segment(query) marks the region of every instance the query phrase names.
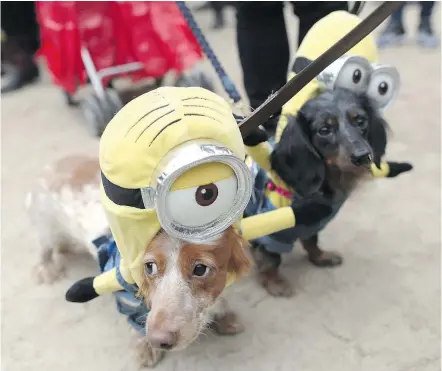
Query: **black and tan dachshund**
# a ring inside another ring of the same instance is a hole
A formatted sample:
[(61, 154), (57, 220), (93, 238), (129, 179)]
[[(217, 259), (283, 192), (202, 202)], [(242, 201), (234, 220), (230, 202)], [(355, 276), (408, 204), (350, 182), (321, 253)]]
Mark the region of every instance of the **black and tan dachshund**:
[[(338, 212), (340, 208), (361, 180), (373, 177), (371, 167), (372, 162), (379, 168), (387, 146), (387, 124), (381, 114), (372, 104), (366, 95), (358, 95), (346, 89), (338, 88), (332, 91), (326, 91), (305, 103), (296, 116), (288, 117), (288, 123), (274, 149), (271, 155), (271, 167), (290, 189), (296, 190), (293, 194), (287, 193), (293, 203), (303, 205), (318, 202), (318, 196), (322, 203), (331, 206), (328, 217), (318, 216), (313, 210), (307, 218), (316, 221), (307, 227), (297, 226), (253, 242), (254, 255), (258, 268), (261, 282), (270, 294), (277, 296), (288, 296), (292, 294), (291, 286), (279, 271), (282, 253), (290, 252), (296, 239), (300, 239), (310, 261), (317, 266), (335, 266), (341, 264), (342, 260), (340, 254), (322, 251), (318, 245), (318, 234)], [(269, 186), (269, 180), (261, 168), (255, 180), (255, 193), (246, 211), (249, 215), (258, 212), (263, 212), (274, 207), (266, 196), (266, 190), (275, 189)], [(386, 176), (393, 177), (412, 169), (412, 164), (388, 162)], [(265, 136), (256, 131), (247, 139), (255, 144), (264, 140)]]

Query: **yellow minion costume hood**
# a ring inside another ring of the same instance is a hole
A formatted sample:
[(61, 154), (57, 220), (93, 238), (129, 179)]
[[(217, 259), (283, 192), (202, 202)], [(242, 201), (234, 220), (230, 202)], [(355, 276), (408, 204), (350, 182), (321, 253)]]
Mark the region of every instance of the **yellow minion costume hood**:
[[(296, 115), (299, 109), (310, 99), (318, 95), (323, 88), (332, 89), (336, 87), (343, 87), (361, 93), (367, 93), (380, 108), (385, 108), (395, 98), (399, 85), (399, 76), (395, 68), (390, 66), (378, 65), (378, 53), (374, 37), (370, 34), (353, 47), (343, 56), (334, 62), (319, 75), (305, 86), (301, 91), (283, 106), (276, 132), (276, 142), (280, 139), (282, 133), (287, 124), (287, 116)], [(298, 48), (292, 67), (289, 72), (287, 79), (291, 79), (304, 68), (342, 38), (360, 23), (361, 19), (357, 16), (345, 11), (336, 11), (319, 20), (309, 31)], [(293, 193), (271, 169), (269, 156), (273, 148), (266, 142), (253, 147), (247, 147), (247, 152), (256, 163), (267, 172), (276, 186), (286, 189)], [(373, 164), (372, 169), (373, 175), (382, 177), (388, 175), (388, 167), (387, 163), (382, 163), (380, 170)], [(277, 195), (271, 196), (274, 205), (285, 206), (289, 200), (281, 198)], [(388, 94), (381, 94), (381, 89), (386, 83), (389, 88)]]
[(251, 195), (253, 184), (251, 173), (245, 163), (245, 149), (237, 123), (227, 102), (216, 94), (199, 87), (180, 88), (174, 87), (162, 87), (136, 98), (121, 109), (107, 126), (101, 138), (99, 158), (102, 175), (101, 195), (102, 201), (119, 254), (118, 262), (98, 276), (81, 280), (72, 286), (67, 295), (68, 301), (85, 302), (105, 293), (123, 290), (129, 285), (141, 286), (143, 276), (143, 254), (149, 243), (161, 229), (173, 237), (186, 241), (197, 243), (213, 240), (231, 225), (235, 225), (245, 239), (253, 239), (294, 225), (295, 219), (291, 207), (243, 219), (242, 215)]
[[(101, 138), (100, 149), (100, 163), (103, 181), (102, 200), (114, 238), (121, 254), (120, 272), (126, 282), (140, 284), (142, 277), (142, 256), (149, 243), (163, 225), (166, 232), (189, 241), (204, 240), (208, 230), (212, 236), (218, 234), (239, 218), (250, 194), (250, 182), (242, 164), (245, 154), (243, 142), (236, 122), (227, 103), (219, 96), (199, 88), (161, 88), (133, 100), (122, 109), (109, 124)], [(107, 282), (97, 279), (94, 284), (97, 294), (107, 289)], [(236, 203), (237, 209), (232, 211)]]

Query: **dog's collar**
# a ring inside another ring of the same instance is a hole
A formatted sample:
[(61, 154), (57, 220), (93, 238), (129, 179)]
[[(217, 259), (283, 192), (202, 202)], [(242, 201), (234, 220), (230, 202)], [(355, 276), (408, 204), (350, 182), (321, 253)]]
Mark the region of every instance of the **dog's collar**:
[(267, 189), (271, 191), (274, 191), (280, 195), (286, 198), (291, 199), (294, 197), (294, 194), (291, 192), (283, 188), (276, 185), (273, 181), (269, 180), (268, 179), (267, 185)]

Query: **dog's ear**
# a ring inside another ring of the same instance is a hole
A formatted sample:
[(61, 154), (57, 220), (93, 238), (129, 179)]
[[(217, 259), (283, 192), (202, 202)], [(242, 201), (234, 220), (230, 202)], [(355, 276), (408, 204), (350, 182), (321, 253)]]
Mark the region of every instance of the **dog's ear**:
[(308, 133), (309, 129), (309, 124), (303, 113), (299, 112), (297, 117), (292, 116), (288, 117), (288, 123), (281, 136), (280, 140), (275, 146), (274, 150), (271, 155), (271, 167), (285, 183), (291, 187), (301, 196), (307, 196), (318, 191), (322, 184), (325, 177), (325, 167), (323, 161), (318, 153), (312, 145)]
[(231, 255), (228, 264), (228, 272), (233, 273), (236, 277), (240, 277), (246, 275), (250, 271), (252, 264), (249, 248), (249, 243), (232, 227), (228, 229), (226, 237), (227, 239), (226, 243), (231, 247)]
[(385, 153), (387, 144), (387, 134), (388, 124), (377, 109), (373, 107), (371, 103), (367, 100), (365, 103), (366, 109), (369, 115), (369, 124), (367, 136), (367, 140), (371, 147), (373, 152), (373, 161), (378, 168), (380, 167), (381, 160)]

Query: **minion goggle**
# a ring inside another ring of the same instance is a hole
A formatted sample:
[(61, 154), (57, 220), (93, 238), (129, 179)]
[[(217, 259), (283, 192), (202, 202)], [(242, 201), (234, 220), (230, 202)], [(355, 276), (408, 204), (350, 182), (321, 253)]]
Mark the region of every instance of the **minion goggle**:
[(251, 196), (253, 183), (251, 174), (245, 163), (229, 149), (215, 141), (199, 140), (194, 140), (179, 145), (165, 155), (153, 173), (151, 183), (140, 189), (124, 189), (112, 183), (102, 174), (103, 184), (106, 195), (116, 204), (145, 209), (156, 209), (157, 216), (162, 228), (170, 235), (189, 242), (198, 243), (216, 238), (228, 227), (234, 223), (242, 214)]
[(321, 87), (327, 89), (333, 89), (338, 87), (348, 89), (357, 93), (366, 94), (374, 103), (378, 108), (384, 110), (392, 103), (397, 96), (400, 85), (400, 79), (398, 71), (395, 67), (387, 65), (372, 64), (365, 58), (358, 56), (343, 56), (331, 64), (318, 75), (317, 79), (320, 83)]

